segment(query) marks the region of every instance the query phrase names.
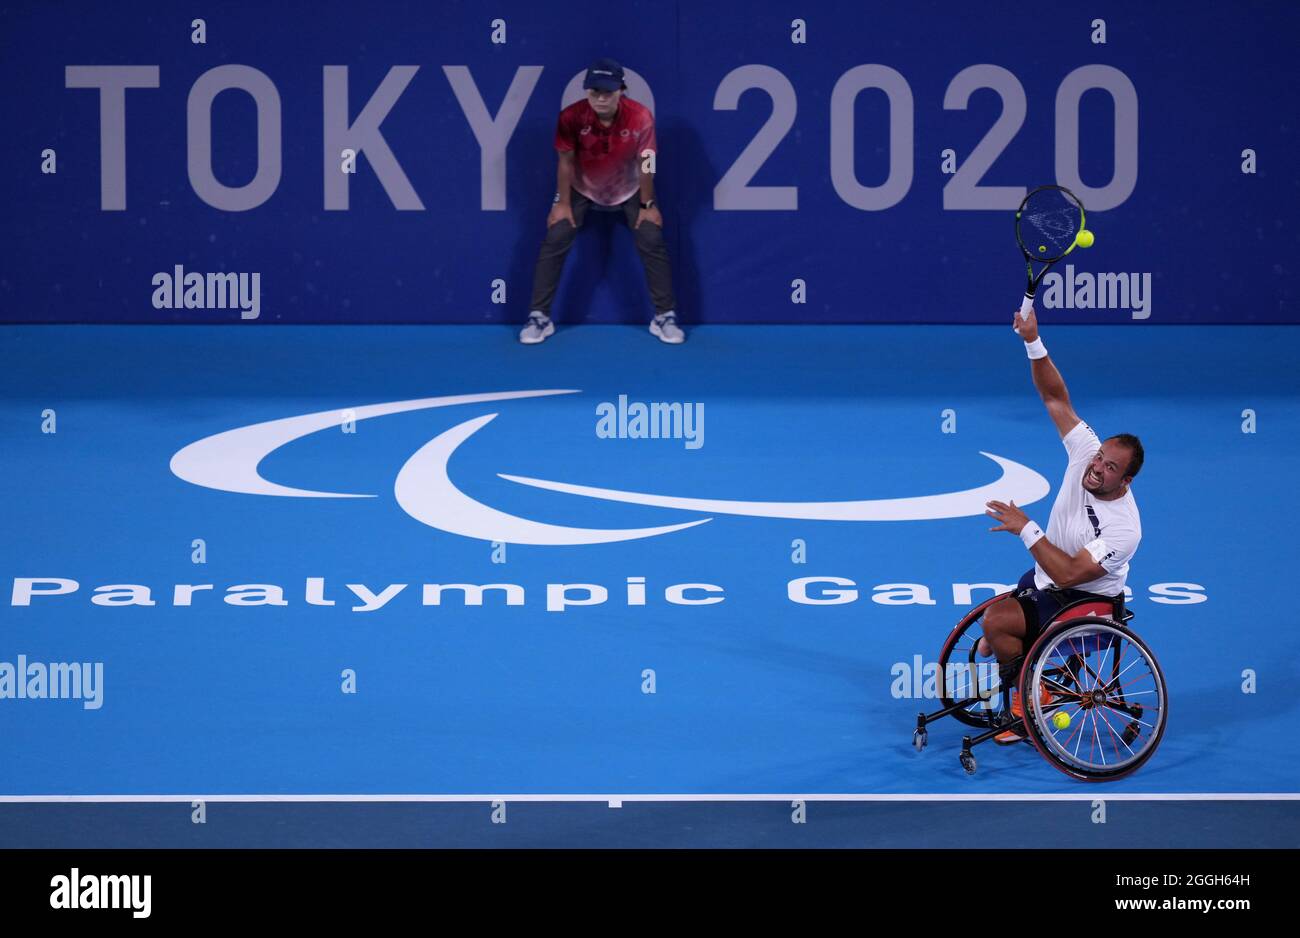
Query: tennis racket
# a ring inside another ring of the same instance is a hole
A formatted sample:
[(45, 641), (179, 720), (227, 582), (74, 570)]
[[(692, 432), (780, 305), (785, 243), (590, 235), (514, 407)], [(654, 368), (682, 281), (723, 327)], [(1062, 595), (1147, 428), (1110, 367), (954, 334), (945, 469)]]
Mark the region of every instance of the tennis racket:
[[(1019, 245), (1026, 260), (1027, 274), (1027, 285), (1021, 308), (1021, 316), (1028, 315), (1036, 292), (1044, 276), (1053, 265), (1073, 251), (1080, 242), (1080, 234), (1086, 231), (1084, 206), (1074, 194), (1062, 186), (1049, 185), (1036, 188), (1027, 194), (1016, 214), (1016, 232)], [(1035, 275), (1033, 268), (1035, 262), (1044, 263), (1043, 268)], [(1084, 239), (1091, 244), (1090, 236)]]

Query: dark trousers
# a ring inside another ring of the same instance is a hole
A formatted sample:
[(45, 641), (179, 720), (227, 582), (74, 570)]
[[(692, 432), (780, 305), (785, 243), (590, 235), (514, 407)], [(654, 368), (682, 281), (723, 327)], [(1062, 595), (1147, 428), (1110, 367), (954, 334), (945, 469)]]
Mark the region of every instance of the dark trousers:
[[(637, 248), (644, 266), (647, 284), (656, 313), (663, 313), (677, 309), (672, 288), (671, 268), (661, 227), (646, 221), (634, 228), (640, 209), (640, 197), (638, 193), (619, 206), (608, 209), (596, 206), (595, 211), (622, 211), (627, 224), (634, 234)], [(549, 315), (566, 259), (577, 231), (566, 219), (548, 228), (536, 265), (530, 310), (539, 310)], [(582, 226), (588, 210), (594, 203), (575, 189), (571, 196), (572, 213), (578, 228)]]
[(1037, 589), (1035, 581), (1035, 568), (1030, 568), (1020, 579), (1014, 596), (1024, 612), (1026, 623), (1024, 646), (1026, 653), (1042, 632), (1045, 625), (1066, 605), (1082, 599), (1093, 599), (1113, 603), (1116, 597), (1107, 597), (1076, 589), (1062, 588)]

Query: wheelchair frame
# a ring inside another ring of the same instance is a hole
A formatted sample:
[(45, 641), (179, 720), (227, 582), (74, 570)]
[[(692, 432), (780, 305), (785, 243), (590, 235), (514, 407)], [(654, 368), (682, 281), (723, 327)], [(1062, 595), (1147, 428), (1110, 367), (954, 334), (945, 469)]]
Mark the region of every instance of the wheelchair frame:
[[(1010, 706), (1011, 685), (1003, 686), (996, 698), (990, 682), (980, 682), (981, 670), (997, 675), (996, 658), (978, 660), (974, 639), (958, 671), (951, 670), (953, 654), (962, 638), (994, 603), (1015, 596), (1007, 591), (973, 607), (950, 632), (940, 653), (938, 678), (942, 710), (918, 714), (912, 744), (919, 752), (927, 746), (929, 724), (950, 714), (966, 725), (984, 732), (964, 736), (959, 761), (968, 775), (977, 771), (972, 748), (1010, 730), (1020, 732), (1051, 765), (1073, 778), (1092, 782), (1109, 781), (1127, 776), (1146, 763), (1160, 743), (1167, 721), (1168, 697), (1163, 672), (1146, 643), (1126, 625), (1135, 615), (1125, 608), (1122, 596), (1112, 600), (1080, 599), (1063, 606), (1043, 627), (1038, 637), (1025, 654), (1017, 685), (1023, 716), (1012, 716)], [(1048, 721), (1055, 713), (1077, 705), (1074, 716), (1082, 715), (1080, 730), (1090, 714), (1095, 736), (1099, 736), (1097, 713), (1114, 740), (1095, 739), (1091, 752), (1101, 751), (1101, 764), (1077, 757), (1083, 735), (1071, 754), (1050, 729)], [(1120, 678), (1138, 662), (1144, 663), (1156, 686), (1126, 693)], [(1106, 762), (1103, 741), (1119, 741), (1130, 754), (1112, 766)], [(1098, 654), (1103, 663), (1110, 654), (1111, 671), (1109, 678), (1085, 665), (1090, 654)], [(967, 691), (960, 694), (949, 686), (953, 673), (965, 673), (973, 678)], [(1126, 643), (1136, 650), (1138, 658), (1120, 670)], [(1129, 720), (1122, 732), (1116, 732), (1106, 713)], [(1079, 651), (1049, 667), (1049, 660), (1075, 648)], [(1129, 745), (1143, 736), (1145, 729), (1150, 730), (1138, 752)], [(1155, 704), (1131, 698), (1155, 693)], [(1052, 695), (1044, 705), (1039, 692)], [(1104, 651), (1101, 645), (1102, 636), (1109, 636)]]

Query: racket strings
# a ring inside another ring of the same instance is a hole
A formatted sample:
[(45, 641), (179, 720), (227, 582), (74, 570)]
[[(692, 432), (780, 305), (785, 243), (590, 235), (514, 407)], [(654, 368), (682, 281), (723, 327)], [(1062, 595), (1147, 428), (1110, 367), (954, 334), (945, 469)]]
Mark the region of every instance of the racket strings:
[(1054, 211), (1039, 212), (1028, 216), (1028, 221), (1047, 239), (1059, 248), (1067, 247), (1072, 243), (1080, 228), (1079, 223), (1078, 212), (1065, 209), (1052, 210)]
[(1043, 189), (1030, 195), (1019, 214), (1019, 232), (1024, 250), (1033, 256), (1049, 261), (1061, 257), (1072, 247), (1079, 232), (1082, 228), (1082, 214), (1080, 206), (1058, 189)]

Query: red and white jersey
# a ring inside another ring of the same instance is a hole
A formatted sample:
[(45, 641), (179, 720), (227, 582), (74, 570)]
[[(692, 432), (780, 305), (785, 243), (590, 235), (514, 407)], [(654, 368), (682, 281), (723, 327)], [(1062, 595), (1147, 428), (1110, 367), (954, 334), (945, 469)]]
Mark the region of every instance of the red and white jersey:
[(554, 145), (558, 151), (576, 151), (573, 188), (600, 206), (617, 206), (639, 192), (639, 172), (645, 150), (657, 151), (653, 114), (645, 106), (623, 95), (613, 122), (609, 127), (604, 127), (587, 99), (583, 99), (565, 108), (559, 116)]

